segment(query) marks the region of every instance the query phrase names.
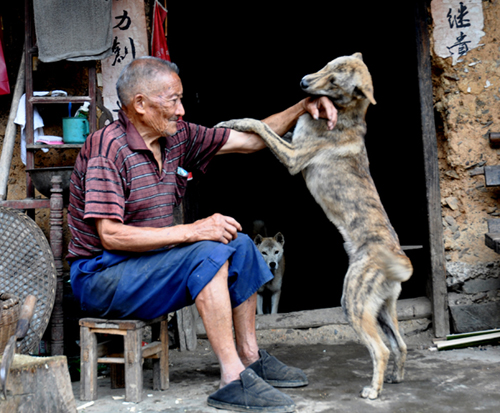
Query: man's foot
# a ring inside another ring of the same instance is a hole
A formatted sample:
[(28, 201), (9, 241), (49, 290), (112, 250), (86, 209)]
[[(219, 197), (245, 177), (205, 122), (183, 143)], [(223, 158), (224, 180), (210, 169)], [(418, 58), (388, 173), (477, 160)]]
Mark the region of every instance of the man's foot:
[(307, 385), (308, 381), (307, 377), (303, 371), (297, 368), (288, 366), (269, 354), (264, 350), (259, 350), (260, 359), (253, 363), (248, 367), (256, 372), (258, 376), (259, 376), (272, 386), (277, 387), (299, 387)]
[(258, 376), (252, 369), (246, 368), (240, 375), (240, 380), (236, 380), (231, 382), (208, 397), (207, 404), (212, 407), (234, 411), (280, 413), (287, 413), (295, 411), (295, 404), (292, 399), (288, 396), (275, 389)]

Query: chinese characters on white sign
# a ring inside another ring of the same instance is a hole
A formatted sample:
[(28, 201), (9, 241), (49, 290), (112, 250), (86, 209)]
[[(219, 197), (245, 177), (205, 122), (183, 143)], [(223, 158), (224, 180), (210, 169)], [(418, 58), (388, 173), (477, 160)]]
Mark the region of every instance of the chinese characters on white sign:
[(434, 28), (433, 33), (435, 54), (443, 58), (452, 57), (453, 65), (460, 61), (460, 58), (466, 55), (470, 50), (479, 46), (481, 37), (486, 33), (483, 32), (484, 22), (481, 0), (432, 0), (431, 6), (432, 16), (434, 23)]
[(119, 103), (116, 93), (116, 82), (124, 66), (137, 57), (148, 55), (147, 33), (144, 6), (143, 0), (114, 0), (112, 12), (113, 30), (113, 36), (112, 55), (106, 59), (101, 61), (102, 68), (103, 88), (103, 104), (112, 112), (114, 120), (118, 118)]

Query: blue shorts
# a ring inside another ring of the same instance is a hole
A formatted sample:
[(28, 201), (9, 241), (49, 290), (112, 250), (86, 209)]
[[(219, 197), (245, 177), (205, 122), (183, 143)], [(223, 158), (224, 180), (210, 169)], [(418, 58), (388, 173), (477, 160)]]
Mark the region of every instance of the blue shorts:
[(192, 304), (200, 292), (213, 278), (225, 262), (229, 260), (229, 275), (228, 284), (232, 307), (238, 307), (273, 277), (264, 260), (252, 241), (247, 235), (239, 233), (237, 238), (228, 244), (210, 241), (204, 241), (191, 244), (184, 244), (168, 250), (157, 250), (145, 253), (107, 252), (94, 258), (77, 260), (71, 263), (70, 279), (74, 295), (80, 302), (82, 309), (92, 316), (110, 318), (129, 318), (152, 319)]

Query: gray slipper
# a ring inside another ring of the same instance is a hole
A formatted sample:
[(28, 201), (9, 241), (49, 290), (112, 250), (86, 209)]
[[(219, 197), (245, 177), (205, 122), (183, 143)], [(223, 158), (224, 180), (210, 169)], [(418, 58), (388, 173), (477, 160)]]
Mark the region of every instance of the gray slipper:
[(248, 368), (240, 374), (240, 380), (236, 380), (228, 384), (208, 397), (207, 404), (212, 407), (236, 411), (278, 413), (289, 413), (295, 411), (295, 404), (292, 399), (288, 396), (275, 389), (263, 380), (252, 370)]
[(259, 350), (260, 359), (253, 363), (248, 367), (256, 372), (258, 376), (259, 376), (272, 386), (277, 387), (299, 387), (307, 385), (308, 381), (307, 377), (303, 371), (297, 368), (288, 366), (269, 354), (264, 350)]

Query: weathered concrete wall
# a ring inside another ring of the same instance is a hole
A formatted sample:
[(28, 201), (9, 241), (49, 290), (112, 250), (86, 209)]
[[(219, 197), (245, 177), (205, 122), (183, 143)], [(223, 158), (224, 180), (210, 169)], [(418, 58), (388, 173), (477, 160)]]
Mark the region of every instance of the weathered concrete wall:
[[(483, 8), (485, 36), (480, 40), (484, 45), (470, 51), (454, 66), (451, 58), (444, 59), (433, 54), (433, 84), (437, 126), (441, 193), (444, 233), (444, 244), (447, 263), (447, 283), (450, 293), (449, 300), (454, 330), (463, 331), (499, 327), (500, 315), (493, 315), (490, 307), (499, 299), (498, 265), (499, 255), (484, 245), (484, 234), (488, 232), (486, 220), (500, 216), (500, 188), (485, 187), (484, 175), (476, 175), (476, 167), (500, 164), (500, 150), (490, 147), (488, 132), (500, 132), (500, 52), (498, 40), (500, 35), (500, 1), (482, 1)], [(490, 314), (487, 320), (484, 314)]]

